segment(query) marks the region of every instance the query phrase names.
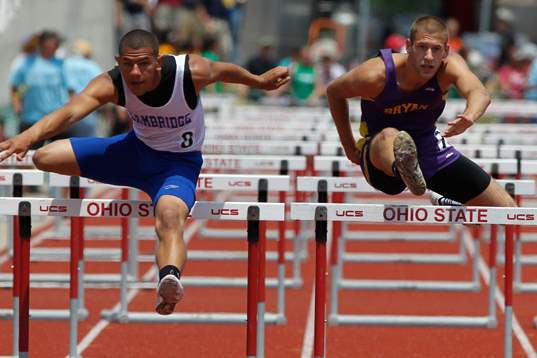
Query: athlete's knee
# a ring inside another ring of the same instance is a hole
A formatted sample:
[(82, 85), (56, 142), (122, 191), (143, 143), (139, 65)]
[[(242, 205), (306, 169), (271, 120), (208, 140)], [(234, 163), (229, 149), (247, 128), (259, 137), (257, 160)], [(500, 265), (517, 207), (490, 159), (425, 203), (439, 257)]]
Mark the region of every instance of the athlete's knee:
[(163, 205), (158, 205), (156, 216), (156, 226), (157, 233), (172, 230), (181, 232), (184, 226), (186, 218), (181, 209), (180, 206), (176, 205), (165, 204)]
[(388, 128), (385, 128), (377, 134), (379, 140), (386, 141), (393, 141), (399, 130), (396, 129), (391, 127), (386, 127)]
[(506, 190), (493, 180), (492, 180), (487, 188), (481, 193), (474, 198), (469, 200), (465, 202), (465, 205), (476, 206), (483, 206), (506, 207), (516, 207), (517, 205), (513, 198)]
[(36, 168), (43, 171), (49, 171), (50, 168), (52, 163), (51, 158), (52, 157), (48, 145), (45, 146), (38, 149), (37, 149), (33, 155), (32, 160)]
[(381, 131), (376, 134), (371, 141), (370, 150), (373, 155), (377, 155), (380, 150), (382, 152), (390, 149), (395, 137), (399, 131), (396, 129), (391, 127), (387, 127)]

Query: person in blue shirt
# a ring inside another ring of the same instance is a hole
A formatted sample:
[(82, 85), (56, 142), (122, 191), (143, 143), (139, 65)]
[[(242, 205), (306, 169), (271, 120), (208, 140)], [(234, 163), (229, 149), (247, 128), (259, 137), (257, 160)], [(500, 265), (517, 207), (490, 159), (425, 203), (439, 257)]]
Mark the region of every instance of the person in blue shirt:
[[(87, 41), (79, 39), (73, 43), (73, 51), (74, 55), (66, 59), (64, 63), (64, 72), (67, 88), (70, 95), (78, 94), (90, 83), (93, 78), (102, 73), (102, 69), (92, 58), (92, 51), (91, 46)], [(98, 116), (96, 112), (92, 112), (82, 120), (74, 124), (67, 132), (68, 137), (97, 136), (97, 126)]]
[[(530, 66), (527, 79), (526, 88), (524, 94), (525, 99), (535, 101), (537, 101), (537, 57), (534, 57)], [(531, 123), (537, 123), (537, 117), (531, 118)]]
[[(20, 117), (21, 121), (20, 128), (20, 132), (24, 131), (38, 121), (39, 119), (64, 105), (68, 99), (68, 94), (63, 71), (63, 61), (54, 56), (61, 42), (61, 38), (57, 33), (45, 30), (39, 36), (38, 54), (27, 56), (13, 74), (10, 80), (12, 104), (14, 110)], [(44, 142), (37, 142), (33, 144), (33, 149), (41, 147)]]

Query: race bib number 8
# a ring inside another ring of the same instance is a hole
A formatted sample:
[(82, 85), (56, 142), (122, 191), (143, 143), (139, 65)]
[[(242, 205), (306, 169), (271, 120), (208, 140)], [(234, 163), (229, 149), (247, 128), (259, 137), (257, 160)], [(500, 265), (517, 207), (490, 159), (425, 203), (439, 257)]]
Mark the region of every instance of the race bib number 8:
[(194, 143), (194, 139), (193, 136), (194, 136), (193, 132), (189, 131), (182, 133), (181, 136), (182, 140), (180, 145), (181, 145), (182, 148), (186, 148), (190, 147)]

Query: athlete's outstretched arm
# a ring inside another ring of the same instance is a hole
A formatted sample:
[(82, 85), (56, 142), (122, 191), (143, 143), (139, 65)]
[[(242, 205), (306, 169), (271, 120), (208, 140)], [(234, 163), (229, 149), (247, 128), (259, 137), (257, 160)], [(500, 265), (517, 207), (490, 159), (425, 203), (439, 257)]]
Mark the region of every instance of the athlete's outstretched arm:
[(327, 88), (326, 93), (332, 117), (336, 126), (341, 143), (348, 159), (354, 163), (359, 164), (360, 158), (360, 153), (356, 146), (356, 141), (352, 132), (349, 115), (348, 98), (359, 97), (367, 97), (374, 98), (381, 92), (384, 85), (385, 72), (383, 72), (384, 67), (381, 60), (377, 59), (372, 59), (362, 64), (331, 82)]
[(45, 116), (28, 129), (12, 138), (0, 143), (0, 161), (4, 160), (13, 154), (17, 154), (17, 159), (22, 160), (33, 143), (50, 138), (58, 134), (102, 105), (109, 102), (115, 102), (117, 97), (112, 80), (108, 74), (105, 73), (98, 76), (79, 94), (72, 96), (67, 104), (53, 112)]
[(290, 81), (288, 67), (276, 67), (260, 75), (254, 75), (242, 67), (231, 63), (219, 62), (215, 62), (194, 54), (189, 54), (189, 64), (195, 88), (198, 92), (204, 87), (218, 81), (229, 83), (235, 83), (242, 84), (253, 87), (266, 90), (273, 90), (278, 88)]
[(463, 58), (456, 54), (451, 54), (448, 58), (445, 73), (448, 80), (455, 85), (460, 94), (466, 99), (467, 103), (465, 110), (462, 114), (458, 115), (456, 119), (449, 122), (447, 127), (444, 131), (443, 136), (448, 137), (462, 133), (484, 114), (491, 101), (490, 95), (481, 82), (469, 68)]

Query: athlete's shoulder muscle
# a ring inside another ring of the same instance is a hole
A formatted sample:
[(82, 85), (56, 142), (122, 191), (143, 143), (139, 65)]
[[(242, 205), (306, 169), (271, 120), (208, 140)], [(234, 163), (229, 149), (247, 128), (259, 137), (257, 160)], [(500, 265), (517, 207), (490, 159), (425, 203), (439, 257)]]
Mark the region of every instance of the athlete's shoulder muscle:
[(205, 86), (211, 83), (213, 80), (211, 77), (211, 61), (199, 55), (195, 54), (189, 54), (188, 59), (189, 57), (189, 66), (192, 78), (193, 83), (197, 91), (201, 90)]
[(384, 63), (381, 58), (377, 57), (366, 61), (330, 83), (331, 92), (341, 97), (346, 98), (360, 97), (375, 98), (383, 91), (385, 83), (386, 73)]
[(98, 101), (102, 105), (109, 103), (113, 103), (117, 104), (118, 95), (116, 85), (115, 87), (112, 79), (109, 74), (105, 72), (99, 75), (93, 79), (81, 93), (94, 99)]
[(450, 53), (446, 58), (438, 74), (438, 81), (440, 86), (443, 90), (447, 90), (451, 84), (458, 86), (462, 84), (464, 86), (476, 86), (481, 83), (475, 75), (470, 69), (464, 59), (458, 53)]

